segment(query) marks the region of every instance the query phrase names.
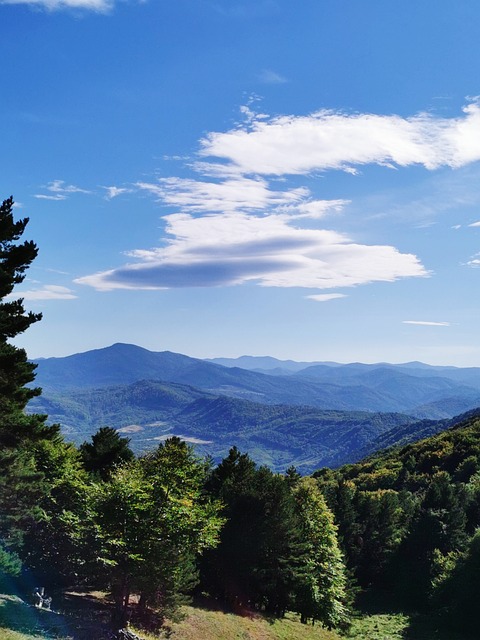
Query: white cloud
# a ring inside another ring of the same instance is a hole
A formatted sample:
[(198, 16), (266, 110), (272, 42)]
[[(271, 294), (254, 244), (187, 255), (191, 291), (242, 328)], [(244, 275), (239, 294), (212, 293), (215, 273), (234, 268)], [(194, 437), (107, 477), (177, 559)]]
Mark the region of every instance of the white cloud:
[(38, 199), (41, 199), (55, 201), (62, 201), (67, 199), (67, 196), (59, 194), (55, 195), (39, 194), (35, 194), (34, 197)]
[(467, 226), (471, 227), (480, 227), (480, 221), (479, 221), (472, 223)]
[(107, 194), (106, 192), (105, 198), (109, 200), (113, 199), (123, 194), (127, 193), (131, 193), (132, 190), (128, 188), (119, 187), (113, 186), (110, 186), (106, 187), (101, 187), (106, 190)]
[(269, 69), (264, 69), (259, 75), (259, 81), (266, 84), (284, 84), (288, 82), (288, 81), (285, 77), (281, 75), (276, 72)]
[(319, 219), (332, 212), (337, 213), (343, 210), (346, 205), (350, 204), (350, 200), (337, 199), (339, 200), (306, 200), (288, 208), (286, 207), (279, 209), (283, 211), (291, 210), (296, 218), (302, 218)]
[(74, 282), (92, 286), (100, 290), (125, 289), (160, 289), (164, 288), (228, 286), (252, 282), (262, 286), (279, 287), (302, 287), (322, 290), (357, 285), (377, 281), (391, 282), (403, 277), (426, 276), (427, 272), (414, 255), (401, 253), (391, 246), (356, 244), (347, 237), (333, 231), (300, 228), (293, 225), (292, 219), (285, 215), (251, 216), (241, 213), (214, 214), (197, 218), (187, 214), (180, 213), (165, 216), (167, 234), (171, 237), (166, 247), (149, 250), (135, 250), (128, 254), (138, 261), (116, 269), (80, 278)]
[(66, 9), (76, 9), (94, 11), (100, 13), (105, 13), (112, 9), (114, 2), (110, 0), (0, 0), (0, 4), (6, 5), (25, 4), (43, 8), (52, 11)]
[(63, 180), (55, 180), (48, 183), (45, 188), (51, 194), (35, 194), (34, 198), (56, 201), (66, 200), (68, 196), (74, 193), (79, 193), (88, 194), (92, 192), (73, 185), (67, 185)]
[(347, 297), (345, 294), (336, 293), (333, 293), (329, 294), (318, 294), (306, 296), (306, 298), (319, 302), (324, 302), (336, 299)]
[(467, 265), (471, 267), (476, 268), (480, 267), (480, 253), (476, 253), (467, 263)]
[[(176, 212), (165, 216), (167, 239), (163, 247), (129, 251), (131, 262), (116, 269), (79, 278), (77, 282), (103, 290), (120, 289), (225, 286), (247, 283), (275, 287), (303, 287), (321, 291), (375, 282), (391, 282), (404, 277), (424, 277), (430, 275), (415, 255), (400, 252), (394, 246), (357, 243), (343, 234), (317, 228), (315, 221), (343, 209), (350, 202), (342, 198), (327, 200), (316, 199), (306, 186), (284, 187), (287, 177), (331, 169), (356, 173), (363, 164), (374, 164), (396, 168), (417, 165), (433, 170), (442, 166), (461, 167), (480, 159), (480, 103), (472, 101), (457, 118), (446, 118), (426, 113), (405, 117), (396, 115), (352, 114), (330, 111), (320, 111), (310, 115), (272, 117), (254, 112), (251, 106), (257, 98), (253, 97), (241, 110), (245, 120), (229, 131), (208, 133), (200, 142), (199, 160), (188, 168), (197, 172), (198, 178), (171, 177), (135, 183), (135, 188), (150, 194), (164, 206), (174, 207)], [(420, 198), (408, 207), (408, 216), (414, 208), (420, 225), (432, 224), (427, 215), (442, 205)], [(344, 295), (318, 293), (313, 299), (323, 301)], [(63, 195), (68, 187), (55, 181), (56, 193)], [(458, 202), (471, 204), (475, 200), (463, 194)], [(468, 265), (480, 267), (480, 260), (475, 255)], [(120, 188), (109, 187), (112, 198), (120, 193)], [(382, 214), (392, 215), (388, 208)], [(416, 321), (404, 321), (413, 324), (423, 324)]]
[(208, 182), (189, 179), (173, 178), (160, 179), (157, 183), (150, 183), (140, 182), (136, 184), (138, 188), (149, 192), (165, 204), (174, 206), (184, 211), (201, 212), (209, 213), (214, 212), (227, 212), (253, 210), (264, 210), (270, 206), (291, 205), (301, 201), (310, 196), (307, 188), (300, 188), (283, 191), (271, 190), (264, 179), (251, 179), (244, 177), (238, 177), (234, 179), (227, 179), (220, 182)]
[(406, 320), (402, 322), (405, 324), (413, 325), (428, 326), (450, 326), (450, 322), (442, 322), (424, 321), (420, 321)]
[(456, 118), (441, 118), (424, 112), (406, 119), (396, 115), (348, 114), (323, 110), (307, 116), (282, 116), (274, 118), (253, 120), (247, 127), (239, 128), (223, 133), (210, 133), (202, 140), (200, 153), (201, 157), (222, 159), (227, 164), (213, 163), (210, 170), (217, 172), (266, 175), (306, 174), (314, 171), (331, 169), (354, 170), (356, 166), (371, 164), (402, 167), (412, 165), (421, 165), (430, 170), (443, 166), (459, 167), (480, 159), (480, 105), (473, 101), (464, 108), (464, 115)]
[(20, 297), (26, 300), (32, 301), (47, 300), (67, 300), (76, 299), (77, 297), (72, 290), (66, 287), (55, 285), (46, 285), (42, 287), (43, 288), (24, 291), (18, 291), (11, 297)]
[(75, 193), (83, 193), (87, 194), (91, 192), (81, 188), (74, 185), (68, 185), (62, 180), (55, 180), (48, 183), (46, 189), (54, 193), (66, 194)]

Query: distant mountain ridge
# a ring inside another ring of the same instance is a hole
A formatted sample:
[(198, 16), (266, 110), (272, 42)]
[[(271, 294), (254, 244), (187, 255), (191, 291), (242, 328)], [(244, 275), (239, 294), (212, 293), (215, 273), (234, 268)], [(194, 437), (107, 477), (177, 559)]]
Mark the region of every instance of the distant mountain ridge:
[[(314, 364), (246, 356), (234, 361), (249, 367), (259, 364), (272, 367), (268, 373), (223, 365), (167, 351), (155, 352), (133, 345), (118, 343), (108, 347), (61, 358), (48, 358), (37, 361), (37, 384), (43, 388), (46, 395), (62, 390), (83, 389), (134, 383), (140, 380), (151, 380), (190, 385), (216, 395), (224, 395), (269, 404), (307, 405), (327, 410), (386, 412), (400, 412), (421, 418), (446, 419), (480, 405), (480, 368), (435, 367), (418, 363), (395, 365), (381, 363), (372, 365), (356, 363), (346, 365), (335, 363)], [(286, 363), (290, 369), (281, 368)]]
[[(227, 367), (232, 368), (236, 367), (254, 371), (263, 371), (265, 372), (280, 371), (284, 374), (291, 372), (295, 373), (310, 366), (317, 365), (324, 365), (329, 363), (317, 362), (301, 362), (290, 360), (282, 360), (269, 356), (241, 356), (237, 358), (211, 358), (205, 359), (205, 361)], [(337, 363), (331, 363), (334, 367)]]
[(384, 369), (397, 370), (415, 377), (442, 377), (480, 389), (480, 367), (458, 367), (452, 366), (430, 365), (417, 361), (395, 364), (384, 362), (369, 364), (356, 362), (347, 364), (330, 361), (318, 362), (300, 362), (289, 360), (282, 360), (266, 356), (242, 356), (237, 358), (220, 358), (206, 359), (206, 361), (228, 367), (237, 367), (249, 370), (268, 372), (273, 375), (298, 374), (307, 377), (321, 379), (325, 377), (337, 379), (344, 379), (378, 369)]
[(37, 361), (37, 384), (43, 388), (43, 395), (30, 403), (29, 410), (48, 414), (51, 422), (59, 422), (67, 438), (80, 444), (102, 426), (111, 426), (131, 438), (132, 446), (139, 452), (151, 448), (171, 435), (178, 435), (195, 444), (200, 453), (212, 455), (218, 462), (233, 444), (250, 454), (258, 462), (281, 472), (293, 463), (304, 474), (324, 466), (338, 466), (347, 462), (354, 462), (378, 449), (416, 440), (446, 428), (453, 416), (480, 406), (480, 369), (460, 369), (411, 363), (402, 365), (376, 364), (298, 363), (288, 362), (289, 370), (274, 358), (240, 358), (239, 362), (248, 366), (270, 366), (269, 373), (223, 365), (169, 352), (152, 352), (134, 345), (116, 344), (108, 347), (62, 358), (48, 358)]

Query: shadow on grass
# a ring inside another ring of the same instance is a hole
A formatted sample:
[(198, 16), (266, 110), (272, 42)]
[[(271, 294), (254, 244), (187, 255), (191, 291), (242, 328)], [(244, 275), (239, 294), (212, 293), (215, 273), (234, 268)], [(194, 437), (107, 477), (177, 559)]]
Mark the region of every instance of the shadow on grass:
[[(356, 603), (357, 612), (362, 616), (384, 616), (398, 619), (398, 628), (397, 633), (403, 640), (478, 640), (479, 634), (473, 635), (455, 628), (455, 622), (450, 619), (432, 612), (419, 612), (406, 609), (393, 594), (387, 591), (366, 591), (360, 595)], [(400, 625), (401, 617), (405, 621)]]
[(18, 597), (13, 595), (0, 595), (0, 626), (25, 634), (47, 638), (75, 640), (101, 640), (106, 634), (107, 627), (104, 623), (104, 616), (99, 616), (95, 613), (97, 608), (93, 602), (79, 598), (72, 602), (72, 598), (66, 597), (63, 606), (50, 611), (30, 606)]
[(40, 635), (44, 637), (68, 637), (68, 629), (63, 616), (45, 610), (37, 609), (24, 603), (19, 597), (5, 595), (7, 596), (0, 596), (0, 624), (5, 627), (18, 632), (31, 635)]
[(414, 614), (410, 616), (409, 626), (405, 629), (405, 640), (478, 640), (478, 632), (475, 636), (463, 631), (457, 631), (452, 621), (433, 614)]
[(264, 612), (260, 612), (249, 608), (241, 603), (229, 605), (206, 595), (197, 595), (192, 599), (191, 604), (197, 608), (209, 611), (235, 615), (246, 618), (254, 619), (261, 618), (273, 623), (277, 618), (270, 616)]

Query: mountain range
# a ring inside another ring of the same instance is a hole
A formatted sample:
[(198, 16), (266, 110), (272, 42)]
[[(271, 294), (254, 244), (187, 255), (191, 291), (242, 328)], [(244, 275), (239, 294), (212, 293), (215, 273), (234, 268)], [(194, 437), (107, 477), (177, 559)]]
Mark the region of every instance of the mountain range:
[(116, 344), (109, 347), (65, 357), (37, 360), (36, 384), (43, 388), (43, 395), (30, 403), (29, 410), (48, 413), (50, 421), (60, 423), (66, 436), (77, 443), (84, 441), (101, 426), (109, 425), (130, 437), (132, 446), (138, 452), (150, 448), (170, 435), (180, 435), (196, 445), (199, 451), (220, 460), (233, 444), (250, 453), (259, 462), (281, 472), (292, 463), (304, 474), (323, 466), (338, 466), (385, 446), (414, 439), (417, 433), (437, 433), (455, 415), (480, 406), (480, 368), (434, 367), (417, 362), (402, 365), (376, 364), (299, 363), (246, 356), (235, 360), (223, 359), (206, 361), (170, 352), (152, 352), (134, 345)]

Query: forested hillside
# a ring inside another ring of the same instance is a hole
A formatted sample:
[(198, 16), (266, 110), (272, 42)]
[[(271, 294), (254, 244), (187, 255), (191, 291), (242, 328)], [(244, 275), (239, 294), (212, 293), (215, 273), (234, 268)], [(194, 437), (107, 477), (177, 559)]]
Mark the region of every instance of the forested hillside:
[(444, 432), (413, 444), (380, 453), (358, 464), (347, 465), (337, 470), (323, 469), (314, 474), (335, 515), (342, 547), (346, 553), (347, 562), (360, 586), (389, 593), (393, 601), (408, 608), (432, 609), (445, 615), (445, 623), (470, 631), (475, 629), (478, 586), (475, 577), (479, 562), (480, 490), (480, 413), (474, 412)]
[(209, 455), (217, 462), (227, 455), (231, 446), (235, 445), (252, 456), (258, 462), (280, 473), (293, 464), (303, 474), (308, 474), (323, 466), (337, 467), (348, 462), (355, 462), (375, 451), (397, 444), (411, 442), (448, 428), (452, 420), (417, 420), (405, 414), (323, 410), (309, 406), (263, 404), (211, 393), (193, 386), (167, 382), (141, 381), (128, 385), (52, 393), (33, 399), (29, 405), (29, 410), (48, 415), (50, 423), (59, 423), (66, 438), (78, 445), (103, 426), (111, 426), (130, 438), (132, 449), (137, 453), (146, 452), (169, 436), (178, 435), (192, 443), (200, 455)]
[(128, 386), (106, 387), (94, 390), (58, 393), (47, 397), (43, 396), (30, 403), (29, 409), (48, 414), (50, 421), (60, 423), (67, 439), (79, 444), (102, 426), (111, 426), (130, 438), (132, 447), (136, 453), (146, 452), (171, 435), (179, 435), (195, 444), (198, 454), (212, 456), (217, 463), (226, 455), (233, 444), (251, 454), (256, 461), (278, 471), (283, 471), (293, 463), (305, 475), (324, 465), (337, 466), (348, 461), (358, 460), (361, 452), (374, 440), (389, 430), (412, 424), (412, 418), (401, 414), (329, 411), (307, 406), (267, 405), (208, 393), (194, 387), (172, 383), (141, 381)]

